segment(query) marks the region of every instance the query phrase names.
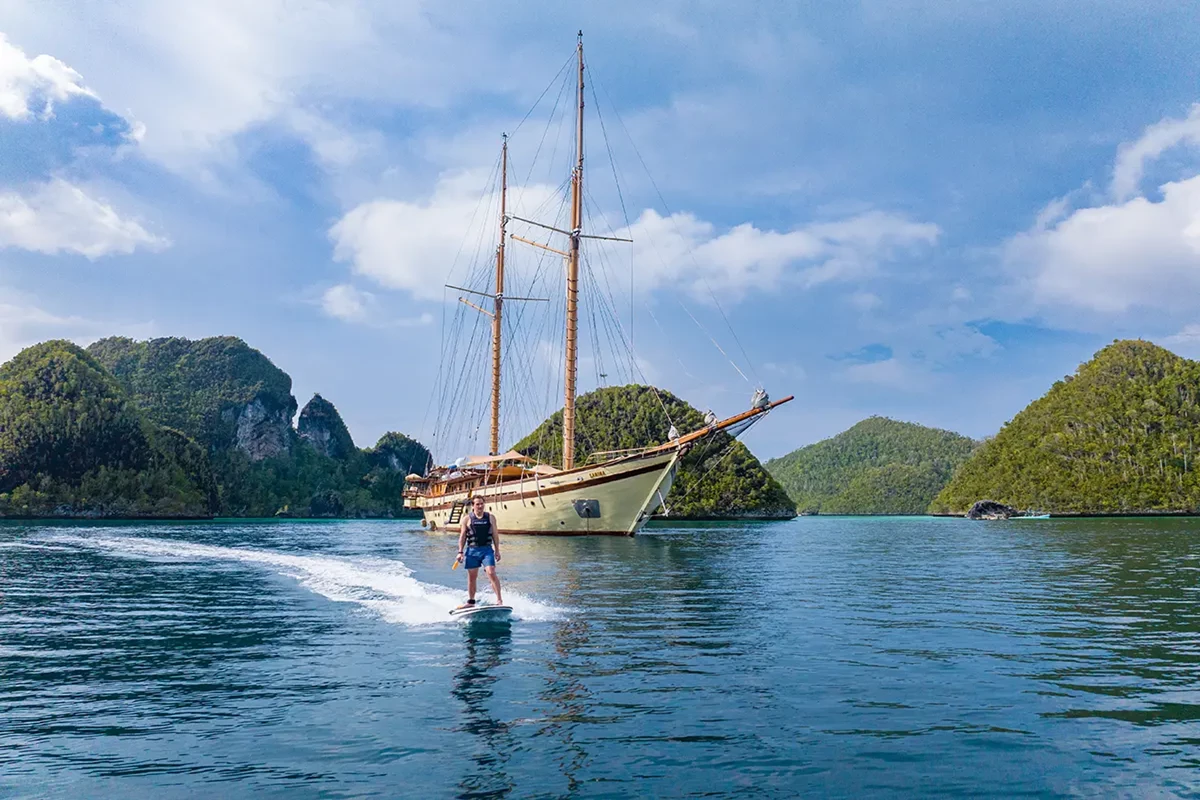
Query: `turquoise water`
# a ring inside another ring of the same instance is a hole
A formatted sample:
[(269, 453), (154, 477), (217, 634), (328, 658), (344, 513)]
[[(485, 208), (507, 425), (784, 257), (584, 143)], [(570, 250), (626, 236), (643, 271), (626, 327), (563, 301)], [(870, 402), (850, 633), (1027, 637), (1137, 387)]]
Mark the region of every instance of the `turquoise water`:
[(0, 796), (149, 798), (779, 796), (1188, 796), (1200, 791), (1200, 520), (1081, 520), (1010, 523), (931, 519), (802, 518), (789, 523), (660, 527), (637, 538), (507, 539), (500, 568), (518, 619), (510, 629), (472, 629), (447, 621), (446, 610), (463, 597), (464, 574), (450, 570), (454, 541), (403, 522), (0, 525)]

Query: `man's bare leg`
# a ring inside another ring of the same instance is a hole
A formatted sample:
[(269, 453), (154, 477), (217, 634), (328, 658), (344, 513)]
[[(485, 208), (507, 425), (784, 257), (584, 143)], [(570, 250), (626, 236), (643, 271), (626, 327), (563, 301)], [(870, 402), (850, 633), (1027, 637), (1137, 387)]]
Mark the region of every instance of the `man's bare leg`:
[(503, 605), (500, 581), (494, 567), (489, 566), (484, 568), (495, 595), (497, 604)]
[(469, 598), (468, 602), (474, 602), (476, 594), (477, 586), (478, 568), (474, 569), (468, 569), (468, 594)]

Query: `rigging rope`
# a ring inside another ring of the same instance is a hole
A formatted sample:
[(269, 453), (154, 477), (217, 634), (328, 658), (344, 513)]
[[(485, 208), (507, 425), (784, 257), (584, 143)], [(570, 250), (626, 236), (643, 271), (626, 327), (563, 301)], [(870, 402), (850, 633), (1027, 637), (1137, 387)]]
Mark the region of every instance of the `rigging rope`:
[[(635, 142), (605, 87), (601, 86), (617, 120), (630, 142), (632, 148), (657, 195), (659, 200), (681, 239), (685, 238), (672, 212), (648, 167)], [(756, 383), (758, 378), (752, 362), (741, 343), (739, 338), (730, 323), (716, 294), (700, 269), (693, 250), (688, 249), (688, 257), (692, 260), (697, 275), (704, 284), (729, 331), (742, 354), (751, 372), (755, 374)], [(718, 350), (726, 357), (742, 377), (749, 383), (749, 378), (718, 345)], [(593, 83), (599, 85), (600, 81), (593, 76)], [(710, 339), (716, 344), (715, 338), (708, 334)]]

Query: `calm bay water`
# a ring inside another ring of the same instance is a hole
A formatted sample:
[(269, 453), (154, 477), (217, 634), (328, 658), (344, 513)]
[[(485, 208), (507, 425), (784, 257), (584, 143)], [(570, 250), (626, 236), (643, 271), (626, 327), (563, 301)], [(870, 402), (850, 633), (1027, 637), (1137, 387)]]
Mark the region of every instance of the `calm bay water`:
[(974, 523), (959, 520), (807, 518), (787, 523), (661, 527), (635, 539), (507, 539), (500, 568), (519, 618), (509, 630), (480, 630), (447, 621), (446, 610), (464, 597), (462, 571), (450, 572), (454, 541), (402, 522), (0, 525), (0, 797), (557, 797), (793, 795), (1194, 796), (1200, 786), (1200, 520), (1095, 520)]

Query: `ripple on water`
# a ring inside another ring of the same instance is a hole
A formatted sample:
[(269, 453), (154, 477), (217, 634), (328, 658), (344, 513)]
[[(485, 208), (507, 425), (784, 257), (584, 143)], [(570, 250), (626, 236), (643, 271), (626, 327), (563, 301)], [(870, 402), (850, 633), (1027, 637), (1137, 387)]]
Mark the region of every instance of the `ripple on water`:
[(943, 520), (806, 518), (781, 524), (683, 526), (632, 539), (509, 539), (501, 571), (519, 620), (509, 629), (474, 629), (449, 622), (445, 610), (462, 599), (462, 574), (447, 569), (454, 542), (395, 523), (0, 526), (0, 793), (59, 796), (394, 796), (399, 786), (410, 796), (928, 794), (964, 795), (1191, 794), (1197, 790), (1200, 654), (1196, 605), (1200, 542), (1190, 520), (1076, 520), (1026, 526)]

